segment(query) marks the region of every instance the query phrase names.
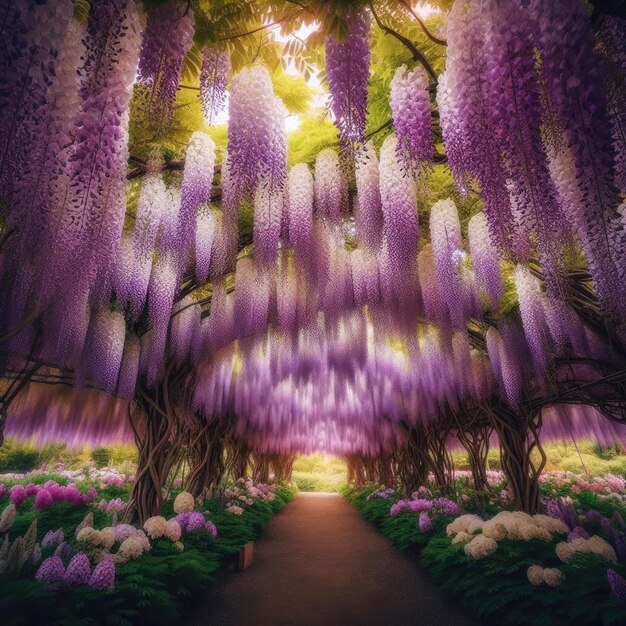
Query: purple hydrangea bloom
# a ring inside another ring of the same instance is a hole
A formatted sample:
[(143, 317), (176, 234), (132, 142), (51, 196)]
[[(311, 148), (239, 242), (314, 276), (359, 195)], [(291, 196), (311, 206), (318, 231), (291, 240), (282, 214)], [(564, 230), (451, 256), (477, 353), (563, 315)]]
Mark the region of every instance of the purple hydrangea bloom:
[(213, 539), (216, 539), (218, 534), (217, 528), (213, 522), (209, 520), (204, 524), (205, 528), (211, 535)]
[(88, 583), (90, 586), (103, 591), (113, 589), (115, 584), (115, 567), (114, 562), (110, 559), (105, 559), (98, 564), (94, 569)]
[(408, 501), (404, 500), (400, 500), (392, 505), (390, 511), (390, 516), (394, 516), (401, 512), (409, 509)]
[(65, 488), (64, 497), (65, 502), (67, 502), (76, 506), (83, 504), (83, 498), (75, 484), (72, 483)]
[(31, 497), (36, 495), (40, 488), (39, 486), (33, 483), (28, 483), (30, 484), (26, 485), (25, 490), (27, 497)]
[(185, 532), (191, 532), (200, 528), (204, 527), (205, 523), (204, 516), (199, 512), (192, 511), (189, 515)]
[(431, 530), (433, 525), (432, 520), (429, 515), (425, 512), (421, 512), (419, 518), (419, 526), (420, 532), (427, 532)]
[(562, 497), (553, 500), (549, 500), (546, 504), (546, 511), (549, 516), (560, 520), (564, 523), (571, 529), (573, 529), (578, 526), (578, 516), (575, 508), (571, 505), (566, 504)]
[(116, 542), (120, 543), (129, 537), (141, 531), (132, 525), (128, 524), (119, 524), (115, 526), (114, 525), (115, 539)]
[(577, 539), (581, 538), (585, 539), (589, 539), (589, 534), (583, 527), (577, 526), (568, 534), (567, 541), (572, 542)]
[(203, 514), (195, 511), (180, 513), (173, 519), (178, 522), (183, 533), (191, 532), (205, 526), (205, 520)]
[(614, 595), (622, 602), (626, 602), (626, 579), (619, 574), (615, 570), (609, 569), (607, 571), (607, 577), (610, 588)]
[(88, 584), (91, 576), (91, 569), (88, 556), (84, 552), (79, 552), (70, 560), (64, 576), (64, 581), (71, 584)]
[(57, 583), (63, 580), (65, 573), (65, 569), (62, 561), (59, 556), (53, 556), (44, 560), (41, 564), (36, 574), (35, 578), (39, 581), (46, 583), (48, 585)]
[(45, 489), (42, 489), (36, 493), (35, 497), (35, 501), (33, 507), (35, 509), (45, 509), (50, 507), (53, 503), (53, 498), (49, 491)]
[(432, 510), (433, 506), (433, 502), (425, 499), (416, 499), (418, 500), (413, 500), (408, 503), (409, 509), (413, 512), (417, 512), (428, 511)]
[(5, 485), (2, 483), (0, 483), (0, 500), (4, 499), (7, 495), (7, 491)]
[(443, 513), (447, 515), (460, 515), (461, 511), (460, 507), (453, 501), (443, 497), (440, 497), (437, 502)]
[(17, 484), (13, 486), (9, 489), (9, 496), (16, 508), (20, 506), (24, 501), (28, 497), (24, 488), (22, 485)]
[(41, 542), (41, 547), (45, 549), (51, 547), (60, 545), (64, 540), (64, 532), (62, 528), (60, 528), (55, 531), (49, 530), (44, 536)]
[(63, 541), (63, 542), (59, 544), (55, 550), (54, 555), (66, 561), (72, 557), (74, 553), (72, 546), (68, 542)]

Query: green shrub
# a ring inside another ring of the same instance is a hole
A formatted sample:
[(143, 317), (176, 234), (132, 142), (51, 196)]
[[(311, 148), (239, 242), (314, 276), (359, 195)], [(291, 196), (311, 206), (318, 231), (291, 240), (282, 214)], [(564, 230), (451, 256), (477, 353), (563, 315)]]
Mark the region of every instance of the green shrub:
[[(421, 533), (418, 527), (419, 514), (405, 511), (393, 517), (389, 515), (390, 506), (399, 498), (397, 494), (385, 499), (367, 499), (375, 487), (361, 489), (347, 488), (342, 491), (350, 503), (358, 509), (366, 520), (376, 526), (384, 536), (401, 549), (417, 555), (422, 565), (448, 597), (459, 602), (486, 623), (514, 626), (525, 624), (536, 626), (563, 626), (570, 624), (611, 626), (624, 623), (624, 607), (610, 592), (607, 581), (607, 568), (611, 567), (624, 576), (626, 568), (591, 554), (577, 554), (568, 565), (561, 563), (554, 550), (560, 539), (523, 541), (501, 540), (495, 552), (478, 561), (464, 554), (464, 543), (453, 544), (446, 534), (446, 527), (453, 518), (438, 516), (434, 518), (432, 531)], [(546, 567), (558, 567), (565, 575), (565, 581), (559, 587), (533, 586), (527, 579), (527, 568), (536, 564)], [(585, 491), (574, 494), (581, 509), (594, 508), (608, 515), (617, 510), (625, 514), (623, 505), (615, 499), (600, 498), (596, 493)], [(496, 513), (495, 509), (489, 511), (490, 516)]]
[(337, 477), (316, 473), (310, 473), (306, 472), (294, 471), (292, 474), (292, 480), (296, 485), (300, 491), (307, 492), (339, 492), (345, 483), (345, 476)]
[(96, 468), (100, 469), (108, 465), (109, 463), (110, 456), (108, 448), (104, 447), (97, 447), (91, 451), (91, 458), (96, 467)]
[(36, 446), (28, 442), (22, 442), (12, 439), (6, 439), (2, 446), (0, 446), (0, 472), (27, 472), (39, 466), (39, 451)]
[[(12, 580), (3, 580), (0, 586), (0, 604), (3, 626), (29, 626), (36, 623), (47, 624), (129, 626), (184, 623), (186, 614), (193, 605), (193, 599), (201, 599), (215, 572), (238, 553), (242, 545), (257, 538), (265, 524), (294, 497), (296, 490), (286, 485), (277, 490), (274, 501), (258, 500), (240, 516), (225, 512), (210, 515), (219, 530), (215, 541), (205, 531), (197, 531), (183, 535), (184, 551), (180, 551), (167, 539), (154, 540), (149, 552), (116, 568), (116, 583), (114, 591), (102, 592), (86, 586), (65, 586), (59, 590), (50, 590), (34, 579), (35, 566), (29, 566), (25, 576)], [(29, 511), (28, 500), (20, 509), (11, 533), (12, 538), (21, 534), (36, 516), (38, 523), (38, 539), (48, 530), (63, 527), (67, 539), (71, 539), (75, 527), (83, 518), (87, 511), (93, 511), (96, 529), (110, 524), (110, 515), (88, 506), (56, 505), (45, 511)], [(210, 511), (220, 510), (219, 500), (205, 502), (205, 508)], [(163, 513), (171, 515), (171, 500)]]

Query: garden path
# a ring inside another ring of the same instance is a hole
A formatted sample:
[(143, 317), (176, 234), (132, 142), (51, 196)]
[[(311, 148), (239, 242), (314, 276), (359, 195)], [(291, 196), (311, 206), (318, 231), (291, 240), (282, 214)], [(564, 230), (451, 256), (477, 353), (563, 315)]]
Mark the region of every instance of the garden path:
[(383, 626), (470, 626), (474, 623), (446, 600), (415, 561), (400, 552), (372, 527), (338, 494), (300, 493), (286, 508), (271, 521), (256, 544), (253, 564), (243, 572), (223, 571), (208, 593), (202, 615), (190, 623), (196, 626)]

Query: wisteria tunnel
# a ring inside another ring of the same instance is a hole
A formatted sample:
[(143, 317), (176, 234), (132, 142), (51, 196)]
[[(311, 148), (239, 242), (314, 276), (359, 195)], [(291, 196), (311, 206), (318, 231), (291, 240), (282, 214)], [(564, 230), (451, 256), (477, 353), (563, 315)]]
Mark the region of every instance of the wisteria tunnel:
[(626, 2), (614, 0), (0, 0), (0, 621), (4, 624), (174, 624), (287, 625), (626, 624)]

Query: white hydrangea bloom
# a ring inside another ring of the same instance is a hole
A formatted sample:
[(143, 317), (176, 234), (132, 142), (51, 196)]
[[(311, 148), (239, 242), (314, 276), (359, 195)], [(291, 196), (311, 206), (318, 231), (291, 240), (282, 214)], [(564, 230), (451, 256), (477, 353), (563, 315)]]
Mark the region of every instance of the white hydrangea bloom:
[(149, 538), (154, 539), (160, 538), (165, 534), (167, 521), (161, 516), (155, 516), (146, 520), (143, 527), (147, 534)]
[(475, 559), (479, 560), (484, 558), (495, 551), (497, 548), (497, 542), (493, 539), (480, 534), (473, 538), (470, 542), (465, 545), (464, 550), (467, 555)]
[(571, 542), (561, 542), (556, 547), (556, 553), (560, 560), (566, 563), (570, 562), (576, 553), (593, 553), (615, 562), (617, 559), (616, 554), (612, 546), (599, 536), (595, 535), (589, 539), (579, 538)]
[(547, 568), (543, 570), (543, 580), (548, 586), (552, 587), (556, 587), (560, 585), (565, 579), (565, 575), (560, 569), (556, 568)]
[(466, 532), (460, 531), (462, 532), (457, 533), (455, 537), (452, 539), (451, 543), (454, 544), (470, 541), (472, 539), (472, 535), (471, 535)]
[(466, 514), (458, 517), (452, 522), (447, 526), (446, 532), (448, 536), (458, 533), (463, 532), (468, 533), (468, 526), (470, 523), (477, 524), (482, 524), (483, 520), (478, 516), (474, 514)]
[(528, 568), (527, 573), (527, 577), (529, 581), (532, 585), (537, 586), (541, 585), (543, 581), (544, 568), (539, 565), (533, 565)]
[(195, 502), (192, 494), (188, 492), (184, 491), (179, 493), (175, 499), (173, 507), (175, 512), (178, 514), (180, 513), (189, 512), (194, 510)]
[(142, 533), (138, 533), (129, 537), (122, 542), (118, 551), (118, 554), (121, 558), (126, 560), (135, 559), (151, 549), (149, 541), (146, 535)]

